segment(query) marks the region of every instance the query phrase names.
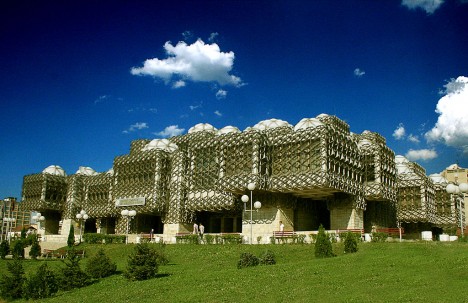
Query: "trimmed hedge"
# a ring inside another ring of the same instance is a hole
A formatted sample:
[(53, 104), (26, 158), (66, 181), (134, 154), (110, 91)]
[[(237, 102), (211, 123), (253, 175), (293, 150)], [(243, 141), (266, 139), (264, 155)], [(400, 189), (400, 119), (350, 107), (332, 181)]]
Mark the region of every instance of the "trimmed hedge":
[(104, 244), (121, 243), (125, 243), (126, 237), (125, 235), (106, 234), (90, 233), (86, 233), (84, 234), (83, 235), (83, 241), (89, 244)]

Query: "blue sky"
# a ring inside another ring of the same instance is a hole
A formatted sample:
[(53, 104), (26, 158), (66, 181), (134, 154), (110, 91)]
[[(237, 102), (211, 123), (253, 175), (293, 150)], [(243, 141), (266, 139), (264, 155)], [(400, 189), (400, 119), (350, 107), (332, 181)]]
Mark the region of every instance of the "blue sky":
[(76, 1), (7, 0), (0, 3), (0, 110), (2, 117), (0, 132), (0, 197), (20, 197), (23, 175), (40, 172), (49, 165), (61, 165), (69, 175), (75, 173), (79, 166), (89, 166), (100, 172), (110, 170), (115, 156), (128, 153), (131, 140), (142, 138), (161, 138), (184, 133), (197, 123), (209, 123), (218, 128), (231, 125), (244, 129), (266, 119), (277, 118), (294, 125), (302, 119), (325, 113), (335, 115), (349, 124), (352, 132), (373, 131), (384, 135), (390, 148), (425, 167), (428, 174), (439, 172), (454, 162), (468, 168), (468, 4), (467, 0), (339, 1)]

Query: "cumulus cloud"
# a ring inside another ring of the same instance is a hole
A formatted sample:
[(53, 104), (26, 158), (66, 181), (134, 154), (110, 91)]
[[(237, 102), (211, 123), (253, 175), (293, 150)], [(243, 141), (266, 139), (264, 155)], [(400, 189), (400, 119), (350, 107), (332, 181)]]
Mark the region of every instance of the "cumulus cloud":
[(231, 85), (239, 87), (243, 84), (240, 78), (230, 74), (233, 67), (235, 57), (234, 52), (222, 52), (216, 43), (206, 44), (199, 38), (197, 41), (190, 45), (183, 41), (178, 42), (175, 46), (170, 42), (166, 42), (164, 46), (168, 58), (164, 59), (152, 58), (154, 59), (148, 59), (144, 62), (142, 67), (133, 67), (130, 74), (144, 76), (151, 76), (164, 80), (167, 85), (172, 81), (176, 82), (181, 80), (185, 81), (202, 82), (215, 82), (221, 85)]
[(362, 77), (365, 73), (366, 72), (360, 69), (361, 68), (356, 68), (354, 71), (354, 75), (357, 77)]
[(423, 160), (430, 160), (436, 158), (438, 155), (436, 151), (432, 149), (431, 150), (427, 149), (423, 149), (417, 150), (410, 149), (406, 154), (405, 156), (408, 160), (412, 161)]
[(431, 14), (435, 12), (444, 2), (444, 0), (402, 0), (402, 5), (407, 7), (409, 9), (417, 9), (419, 8), (424, 10), (427, 14)]
[(223, 99), (225, 99), (227, 95), (228, 92), (226, 90), (220, 89), (216, 92), (216, 97), (218, 100)]
[(461, 76), (456, 79), (453, 79), (445, 85), (445, 95), (439, 99), (435, 112), (440, 115), (434, 127), (424, 135), (429, 142), (441, 142), (449, 146), (463, 149), (465, 153), (468, 153), (468, 77)]
[(174, 88), (180, 88), (186, 86), (186, 85), (185, 81), (181, 80), (177, 80), (179, 81), (175, 81), (172, 86)]
[(394, 131), (392, 135), (396, 140), (400, 140), (404, 138), (406, 133), (404, 126), (401, 122), (399, 125)]
[(222, 115), (222, 113), (218, 110), (217, 110), (213, 113), (219, 117), (223, 116)]
[(169, 137), (176, 136), (181, 134), (186, 130), (183, 128), (179, 128), (178, 125), (171, 125), (169, 126), (168, 126), (162, 131), (155, 133), (154, 134), (161, 137)]
[(129, 127), (128, 129), (123, 131), (123, 133), (128, 133), (133, 132), (137, 130), (140, 130), (145, 129), (149, 127), (147, 123), (145, 122), (137, 122)]

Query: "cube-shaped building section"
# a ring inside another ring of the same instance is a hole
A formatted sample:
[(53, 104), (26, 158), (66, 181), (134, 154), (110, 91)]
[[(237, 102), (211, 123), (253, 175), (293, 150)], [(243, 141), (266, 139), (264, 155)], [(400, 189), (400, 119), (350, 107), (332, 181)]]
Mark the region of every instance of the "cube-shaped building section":
[[(282, 224), (285, 230), (308, 236), (318, 230), (319, 226), (336, 233), (348, 230), (370, 233), (380, 228), (393, 228), (404, 226), (408, 233), (420, 233), (421, 229), (457, 227), (457, 214), (463, 211), (445, 191), (448, 181), (440, 175), (427, 177), (423, 168), (393, 153), (382, 136), (374, 132), (352, 133), (347, 123), (332, 115), (322, 114), (314, 118), (304, 118), (295, 125), (279, 119), (264, 120), (242, 131), (233, 125), (217, 129), (209, 124), (201, 123), (190, 128), (187, 134), (165, 139), (142, 139), (133, 141), (128, 154), (115, 157), (113, 167), (107, 172), (98, 173), (88, 167), (80, 167), (75, 174), (67, 175), (59, 166), (50, 166), (41, 173), (25, 176), (23, 186), (23, 203), (29, 210), (41, 212), (46, 218), (46, 233), (66, 236), (72, 223), (87, 233), (130, 234), (130, 242), (150, 233), (168, 243), (174, 243), (178, 235), (192, 232), (194, 224), (203, 224), (208, 234), (239, 234), (245, 243), (269, 243)], [(134, 210), (135, 217), (126, 216), (129, 210)], [(86, 221), (80, 214), (81, 210), (86, 212)]]

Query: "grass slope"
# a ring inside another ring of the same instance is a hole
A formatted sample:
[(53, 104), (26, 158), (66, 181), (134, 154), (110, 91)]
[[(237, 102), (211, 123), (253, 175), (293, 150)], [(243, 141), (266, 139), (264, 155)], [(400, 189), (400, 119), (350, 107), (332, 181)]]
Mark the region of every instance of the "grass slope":
[[(129, 282), (119, 274), (102, 280), (88, 287), (67, 292), (60, 292), (54, 297), (40, 302), (140, 302), (338, 302), (468, 302), (468, 243), (451, 243), (427, 242), (395, 243), (360, 243), (358, 253), (344, 255), (342, 244), (333, 244), (338, 257), (325, 259), (315, 259), (313, 245), (167, 245), (165, 251), (170, 260), (170, 264), (160, 267), (158, 277), (147, 281)], [(251, 252), (258, 256), (267, 249), (274, 251), (278, 264), (270, 266), (261, 266), (237, 270), (236, 265), (241, 252)], [(102, 247), (110, 258), (117, 263), (118, 271), (125, 271), (127, 256), (133, 249), (133, 245), (116, 245), (89, 245), (85, 247), (89, 256)], [(40, 261), (25, 260), (24, 266), (27, 273), (39, 267)], [(6, 261), (0, 261), (0, 272), (6, 272)], [(53, 267), (63, 266), (60, 261), (47, 261)]]

